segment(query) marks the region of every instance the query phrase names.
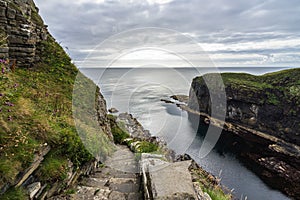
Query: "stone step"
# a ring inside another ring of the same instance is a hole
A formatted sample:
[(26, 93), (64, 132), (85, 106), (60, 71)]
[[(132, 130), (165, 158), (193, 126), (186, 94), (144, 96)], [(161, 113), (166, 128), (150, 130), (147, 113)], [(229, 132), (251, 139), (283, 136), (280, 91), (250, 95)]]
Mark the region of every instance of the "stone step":
[(137, 192), (139, 193), (132, 193), (128, 194), (128, 200), (140, 200), (145, 199), (143, 197), (143, 193), (141, 192)]
[(93, 187), (82, 186), (78, 186), (76, 194), (71, 195), (71, 199), (76, 200), (94, 200), (96, 199), (107, 200), (111, 192), (111, 191), (109, 188), (101, 189)]
[(117, 191), (113, 191), (109, 196), (108, 200), (142, 200), (143, 198), (143, 197), (142, 193), (133, 193), (125, 194)]
[(91, 177), (89, 178), (85, 178), (81, 180), (79, 184), (85, 186), (91, 187), (104, 188), (108, 186), (109, 180), (110, 179), (100, 178), (102, 179), (97, 178), (93, 178)]
[(99, 178), (103, 178), (112, 177), (119, 178), (117, 177), (122, 178), (135, 178), (139, 175), (138, 173), (134, 173), (119, 171), (119, 170), (106, 167), (107, 168), (103, 168), (95, 173), (90, 177)]
[(140, 188), (140, 181), (138, 179), (130, 178), (111, 178), (109, 181), (109, 188), (114, 191), (117, 191), (125, 193), (139, 192)]
[(108, 184), (108, 185), (112, 184), (116, 184), (129, 183), (133, 183), (135, 184), (139, 182), (137, 178), (125, 178), (113, 177), (115, 178), (110, 178)]
[(139, 172), (138, 163), (135, 158), (135, 156), (127, 147), (121, 146), (117, 146), (117, 151), (110, 157), (107, 160), (104, 167), (100, 168), (93, 174), (86, 178), (83, 178), (77, 188), (77, 194), (72, 195), (72, 199), (88, 199), (113, 200), (139, 200), (143, 199), (143, 194), (141, 191), (141, 181)]
[(113, 191), (117, 191), (123, 193), (130, 193), (139, 192), (140, 190), (140, 186), (139, 184), (127, 183), (122, 183), (120, 184), (111, 184), (109, 187), (109, 189)]
[(111, 168), (115, 169), (119, 171), (126, 172), (135, 173), (139, 172), (139, 169), (137, 163), (134, 159), (135, 158), (129, 158), (125, 156), (121, 156), (107, 161), (106, 165)]

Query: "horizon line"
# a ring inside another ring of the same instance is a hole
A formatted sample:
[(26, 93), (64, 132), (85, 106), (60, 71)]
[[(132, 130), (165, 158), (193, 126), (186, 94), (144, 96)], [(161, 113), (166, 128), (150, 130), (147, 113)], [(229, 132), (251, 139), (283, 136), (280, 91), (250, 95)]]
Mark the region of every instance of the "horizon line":
[(215, 67), (217, 66), (211, 67), (183, 67), (185, 66), (180, 67), (174, 66), (176, 67), (135, 67), (125, 66), (114, 66), (112, 67), (76, 67), (79, 69), (126, 69), (130, 68), (145, 69), (165, 69), (182, 68), (190, 69), (197, 68), (213, 69), (224, 68), (300, 68), (300, 67), (294, 66), (231, 66), (223, 66)]

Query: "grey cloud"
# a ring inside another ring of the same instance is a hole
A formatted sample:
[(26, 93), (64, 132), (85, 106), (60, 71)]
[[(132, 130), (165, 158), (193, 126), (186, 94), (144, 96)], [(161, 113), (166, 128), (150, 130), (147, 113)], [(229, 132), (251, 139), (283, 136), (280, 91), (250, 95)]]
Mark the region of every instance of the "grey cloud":
[[(46, 22), (49, 26), (51, 33), (64, 45), (69, 47), (71, 56), (76, 60), (81, 60), (88, 54), (79, 50), (86, 49), (92, 49), (101, 42), (112, 35), (132, 28), (149, 27), (157, 27), (168, 28), (193, 35), (197, 41), (206, 43), (235, 44), (250, 42), (254, 43), (269, 40), (285, 40), (289, 38), (300, 38), (300, 2), (297, 0), (263, 0), (243, 1), (221, 0), (210, 1), (206, 0), (192, 0), (188, 1), (180, 0), (175, 0), (167, 4), (162, 5), (154, 4), (150, 5), (145, 1), (134, 1), (131, 4), (126, 1), (107, 1), (99, 4), (91, 2), (78, 4), (70, 0), (36, 0), (37, 5), (40, 7), (41, 13)], [(295, 43), (295, 47), (288, 47), (284, 49), (271, 49), (267, 47), (263, 49), (254, 50), (232, 51), (230, 49), (212, 53), (229, 54), (235, 53), (240, 54), (250, 53), (269, 54), (283, 52), (300, 53), (299, 47)], [(295, 64), (299, 64), (299, 57), (295, 57)]]

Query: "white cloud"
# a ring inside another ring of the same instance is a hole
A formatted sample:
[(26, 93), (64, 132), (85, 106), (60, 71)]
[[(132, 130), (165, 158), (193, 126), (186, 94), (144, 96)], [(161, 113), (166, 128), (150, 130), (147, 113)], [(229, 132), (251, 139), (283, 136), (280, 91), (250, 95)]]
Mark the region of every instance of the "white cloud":
[(147, 0), (147, 1), (150, 5), (157, 4), (167, 4), (173, 1), (174, 0)]
[(91, 3), (100, 4), (105, 2), (105, 0), (77, 0), (73, 2), (76, 4)]

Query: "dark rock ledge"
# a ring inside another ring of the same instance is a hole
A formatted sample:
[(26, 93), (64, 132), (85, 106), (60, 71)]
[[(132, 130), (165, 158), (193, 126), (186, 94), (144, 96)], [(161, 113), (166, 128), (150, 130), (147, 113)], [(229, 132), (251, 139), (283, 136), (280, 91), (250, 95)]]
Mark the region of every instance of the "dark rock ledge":
[(248, 168), (253, 171), (260, 177), (270, 186), (281, 191), (294, 198), (299, 197), (300, 185), (300, 147), (296, 144), (291, 143), (275, 136), (261, 131), (250, 128), (240, 123), (226, 122), (213, 118), (205, 112), (201, 112), (190, 108), (187, 101), (180, 101), (180, 98), (175, 97), (179, 95), (174, 95), (169, 98), (171, 99), (163, 102), (174, 104), (181, 109), (188, 112), (190, 119), (194, 119), (194, 123), (204, 123), (208, 125), (210, 124), (219, 128), (224, 129), (218, 143), (221, 144), (222, 148), (232, 150)]

